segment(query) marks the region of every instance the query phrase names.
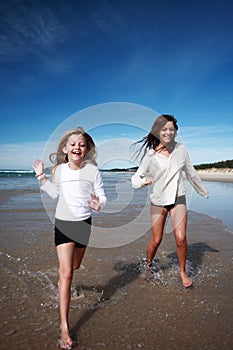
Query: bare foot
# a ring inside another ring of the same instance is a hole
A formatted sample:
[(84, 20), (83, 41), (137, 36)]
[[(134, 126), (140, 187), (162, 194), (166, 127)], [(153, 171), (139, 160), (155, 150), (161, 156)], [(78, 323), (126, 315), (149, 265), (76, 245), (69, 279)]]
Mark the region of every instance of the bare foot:
[(73, 345), (73, 341), (70, 336), (69, 331), (70, 330), (66, 327), (62, 329), (61, 330), (61, 336), (59, 341), (58, 342), (58, 346), (62, 349), (64, 349), (71, 350)]
[(140, 276), (141, 278), (142, 279), (148, 282), (152, 280), (153, 278), (153, 274), (150, 267), (145, 267)]
[(192, 280), (188, 278), (188, 277), (185, 272), (181, 272), (180, 274), (182, 281), (183, 286), (186, 288), (188, 288), (192, 286)]

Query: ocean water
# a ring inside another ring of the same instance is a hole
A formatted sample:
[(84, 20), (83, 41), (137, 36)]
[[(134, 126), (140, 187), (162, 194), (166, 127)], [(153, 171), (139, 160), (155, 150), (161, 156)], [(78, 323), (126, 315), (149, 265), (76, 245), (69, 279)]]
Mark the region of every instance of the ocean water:
[[(202, 197), (195, 192), (188, 183), (186, 183), (187, 195), (187, 201), (188, 209), (200, 213), (209, 215), (211, 217), (221, 219), (231, 232), (233, 232), (233, 183), (213, 182), (204, 181), (204, 184), (209, 193), (209, 198), (207, 199)], [(108, 198), (109, 207), (108, 212), (120, 211), (121, 210), (129, 205), (135, 204), (135, 210), (138, 210), (138, 206), (143, 206), (147, 199), (151, 189), (149, 187), (144, 189), (136, 190), (132, 189), (130, 180), (133, 173), (125, 172), (102, 172), (105, 190)], [(12, 191), (17, 190), (17, 196), (13, 196), (10, 202), (0, 203), (0, 209), (8, 209), (12, 206), (13, 209), (24, 203), (28, 206), (28, 202), (29, 200), (36, 210), (40, 204), (38, 204), (38, 195), (36, 192), (39, 189), (38, 182), (35, 178), (32, 171), (18, 170), (13, 171), (11, 170), (0, 170), (0, 191)], [(25, 193), (24, 194), (23, 200), (19, 198), (20, 190), (24, 191), (31, 190), (36, 193), (27, 197)]]
[(207, 189), (209, 194), (209, 198), (207, 199), (200, 196), (193, 190), (192, 193), (189, 205), (189, 209), (199, 213), (203, 213), (215, 218), (221, 219), (226, 226), (228, 227), (231, 232), (233, 232), (233, 183), (216, 182), (204, 181), (205, 188)]

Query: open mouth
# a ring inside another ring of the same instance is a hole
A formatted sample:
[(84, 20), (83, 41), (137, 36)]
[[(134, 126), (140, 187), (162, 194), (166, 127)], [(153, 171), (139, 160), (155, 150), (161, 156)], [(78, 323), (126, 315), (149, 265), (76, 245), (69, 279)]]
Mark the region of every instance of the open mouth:
[(81, 155), (83, 153), (80, 151), (72, 151), (73, 154), (77, 155)]

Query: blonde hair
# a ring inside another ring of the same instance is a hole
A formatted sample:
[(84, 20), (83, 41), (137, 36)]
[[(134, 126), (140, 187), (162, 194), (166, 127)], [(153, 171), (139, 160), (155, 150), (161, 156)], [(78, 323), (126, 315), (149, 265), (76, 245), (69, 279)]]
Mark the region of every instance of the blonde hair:
[(83, 163), (82, 161), (81, 167), (83, 167), (88, 163), (92, 164), (97, 165), (96, 161), (97, 153), (96, 147), (94, 142), (91, 136), (87, 133), (86, 133), (82, 127), (77, 127), (77, 128), (69, 130), (64, 134), (63, 135), (60, 140), (57, 147), (57, 151), (50, 154), (49, 158), (53, 165), (51, 169), (52, 175), (54, 175), (57, 166), (60, 164), (69, 162), (67, 154), (63, 152), (63, 150), (67, 143), (71, 135), (81, 135), (85, 138), (86, 144), (88, 151), (84, 158)]

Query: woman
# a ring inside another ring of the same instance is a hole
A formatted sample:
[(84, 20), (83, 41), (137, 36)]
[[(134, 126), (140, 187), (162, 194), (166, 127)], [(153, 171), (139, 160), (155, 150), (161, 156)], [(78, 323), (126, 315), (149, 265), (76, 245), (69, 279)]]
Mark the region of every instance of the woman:
[(144, 149), (143, 156), (139, 167), (136, 173), (132, 177), (132, 184), (134, 188), (138, 188), (148, 185), (153, 184), (153, 191), (150, 196), (151, 202), (151, 215), (152, 231), (150, 240), (147, 249), (147, 265), (144, 276), (147, 280), (150, 276), (153, 259), (162, 240), (165, 223), (168, 213), (170, 213), (177, 248), (177, 252), (180, 270), (180, 274), (183, 286), (188, 289), (193, 283), (186, 273), (187, 245), (186, 233), (187, 221), (187, 213), (185, 191), (182, 174), (184, 172), (187, 179), (198, 193), (207, 198), (208, 194), (202, 183), (198, 174), (192, 165), (187, 151), (183, 144), (175, 142), (175, 138), (178, 127), (176, 119), (170, 115), (160, 115), (155, 121), (149, 134), (136, 143), (144, 142), (138, 153)]
[(92, 213), (101, 209), (101, 206), (105, 204), (106, 200), (101, 176), (95, 162), (96, 154), (96, 148), (93, 139), (80, 127), (64, 133), (57, 147), (57, 152), (52, 154), (50, 158), (55, 164), (52, 169), (52, 175), (53, 181), (48, 180), (44, 172), (44, 163), (40, 160), (35, 160), (33, 164), (37, 179), (40, 181), (41, 189), (46, 192), (53, 198), (58, 198), (55, 216), (55, 236), (54, 236), (59, 265), (59, 278), (58, 287), (61, 337), (57, 345), (64, 349), (72, 349), (73, 343), (69, 331), (68, 318), (71, 293), (71, 286), (73, 275), (73, 270), (78, 269), (82, 261), (89, 239), (91, 231)]

